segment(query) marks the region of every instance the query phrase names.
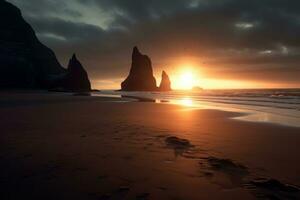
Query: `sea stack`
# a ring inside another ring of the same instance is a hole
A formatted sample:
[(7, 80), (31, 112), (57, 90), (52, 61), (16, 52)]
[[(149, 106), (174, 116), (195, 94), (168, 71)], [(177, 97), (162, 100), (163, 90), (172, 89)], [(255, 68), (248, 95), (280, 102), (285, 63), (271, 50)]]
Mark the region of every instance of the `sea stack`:
[[(31, 26), (23, 19), (21, 12), (16, 6), (3, 0), (0, 0), (0, 22), (1, 26), (0, 35), (0, 89), (18, 88), (31, 89), (54, 89), (58, 88), (65, 91), (72, 90), (90, 89), (89, 81), (86, 72), (77, 60), (73, 59), (68, 69), (63, 68), (58, 61), (53, 51), (40, 42)], [(65, 80), (66, 77), (69, 80)]]
[(69, 62), (68, 66), (67, 73), (64, 79), (64, 88), (69, 91), (91, 91), (91, 85), (89, 80), (88, 75), (86, 71), (83, 67), (79, 60), (77, 58), (75, 54), (73, 54), (73, 55)]
[(159, 91), (169, 91), (173, 90), (171, 88), (171, 82), (169, 78), (169, 77), (165, 71), (162, 72), (162, 77), (161, 82), (159, 87)]
[(124, 91), (155, 91), (157, 90), (156, 81), (153, 75), (153, 71), (151, 62), (150, 58), (146, 55), (141, 54), (137, 47), (133, 48), (132, 58), (132, 62), (130, 72), (127, 78), (122, 82), (121, 86), (121, 90)]

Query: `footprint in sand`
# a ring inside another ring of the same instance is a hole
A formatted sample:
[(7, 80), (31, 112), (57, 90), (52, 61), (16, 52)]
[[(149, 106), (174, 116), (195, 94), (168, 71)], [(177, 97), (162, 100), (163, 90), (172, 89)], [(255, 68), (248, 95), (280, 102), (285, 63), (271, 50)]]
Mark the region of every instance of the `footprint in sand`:
[(168, 148), (170, 148), (174, 150), (174, 153), (176, 157), (178, 156), (182, 156), (185, 152), (189, 151), (195, 145), (193, 145), (186, 139), (182, 139), (174, 136), (170, 136), (166, 138), (165, 137), (165, 142)]
[[(279, 181), (275, 179), (270, 179), (262, 178), (250, 179), (250, 173), (247, 167), (241, 164), (235, 162), (229, 159), (226, 159), (214, 157), (209, 157), (203, 158), (207, 163), (201, 162), (200, 163), (203, 168), (211, 171), (202, 172), (205, 177), (210, 178), (211, 181), (219, 185), (225, 189), (237, 187), (243, 187), (251, 191), (256, 197), (266, 199), (300, 199), (300, 189), (295, 186), (286, 184)], [(218, 178), (214, 179), (214, 176), (219, 177), (221, 176), (220, 173), (226, 176), (230, 182), (230, 184), (222, 179)]]
[(195, 146), (190, 143), (190, 141), (173, 136), (162, 136), (158, 138), (165, 138), (165, 143), (167, 147), (173, 149), (176, 157), (181, 156), (188, 158), (200, 160), (199, 163), (201, 171), (202, 177), (208, 178), (211, 182), (219, 185), (224, 189), (230, 189), (240, 187), (250, 190), (256, 197), (266, 199), (300, 199), (300, 188), (296, 186), (290, 185), (283, 183), (278, 180), (274, 179), (259, 178), (253, 179), (253, 175), (252, 175), (247, 167), (230, 159), (219, 158), (214, 156), (202, 157), (195, 156), (190, 152)]
[(239, 187), (243, 185), (245, 179), (249, 174), (248, 168), (244, 166), (229, 159), (217, 158), (218, 157), (208, 156), (210, 157), (201, 158), (206, 162), (200, 161), (199, 163), (202, 169), (201, 172), (204, 177), (208, 178), (213, 182), (223, 187), (224, 188), (232, 188)]
[(249, 190), (253, 192), (255, 196), (259, 198), (272, 199), (300, 199), (300, 190), (298, 187), (291, 185), (285, 184), (275, 179), (266, 179), (262, 178), (264, 179), (257, 179), (253, 180), (246, 184), (245, 184)]

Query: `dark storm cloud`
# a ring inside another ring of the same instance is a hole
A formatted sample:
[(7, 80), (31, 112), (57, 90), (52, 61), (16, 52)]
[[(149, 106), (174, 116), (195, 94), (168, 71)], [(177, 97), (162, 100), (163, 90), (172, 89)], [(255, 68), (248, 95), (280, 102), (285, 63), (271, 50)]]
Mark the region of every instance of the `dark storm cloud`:
[(70, 54), (74, 51), (78, 52), (86, 64), (94, 79), (102, 77), (124, 77), (130, 61), (128, 60), (131, 47), (136, 44), (140, 45), (154, 56), (155, 62), (165, 65), (171, 64), (166, 61), (172, 57), (189, 55), (206, 59), (218, 69), (223, 66), (246, 77), (249, 71), (264, 71), (266, 78), (272, 77), (272, 73), (277, 73), (276, 77), (283, 73), (282, 80), (297, 80), (299, 76), (294, 74), (300, 72), (300, 1), (296, 0), (164, 0), (143, 1), (139, 0), (71, 0), (67, 1), (53, 0), (10, 0), (21, 8), (27, 20), (31, 23), (41, 39), (56, 51), (60, 59), (65, 62)]
[(164, 1), (159, 0), (145, 1), (133, 0), (129, 1), (117, 0), (109, 1), (111, 0), (77, 0), (84, 4), (88, 3), (100, 6), (102, 8), (106, 9), (110, 9), (119, 11), (125, 15), (129, 19), (133, 22), (139, 22), (151, 18), (155, 18), (159, 17), (163, 15), (168, 15), (186, 8), (190, 5), (191, 2), (196, 2), (190, 0), (184, 1), (180, 0)]
[(63, 13), (74, 17), (77, 17), (81, 15), (80, 12), (75, 11), (68, 7), (68, 4), (63, 1), (57, 0), (30, 0), (26, 1), (20, 0), (13, 0), (9, 1), (19, 6), (20, 9), (25, 11), (24, 15), (42, 16), (46, 16), (52, 14), (59, 14)]
[(38, 28), (39, 32), (37, 33), (46, 35), (48, 34), (52, 34), (56, 36), (60, 37), (68, 42), (74, 42), (77, 40), (86, 41), (94, 38), (101, 37), (104, 33), (103, 29), (99, 27), (92, 25), (81, 23), (76, 23), (68, 21), (53, 17), (44, 18), (44, 17), (40, 18), (34, 17), (33, 18), (29, 18), (32, 23), (34, 27)]

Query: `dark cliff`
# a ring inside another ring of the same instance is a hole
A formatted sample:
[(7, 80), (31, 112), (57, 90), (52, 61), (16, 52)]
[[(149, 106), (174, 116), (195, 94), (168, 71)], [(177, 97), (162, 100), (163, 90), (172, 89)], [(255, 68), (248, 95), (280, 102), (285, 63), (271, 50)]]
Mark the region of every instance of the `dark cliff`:
[[(51, 89), (53, 86), (58, 87), (63, 87), (62, 83), (67, 81), (61, 79), (68, 76), (70, 70), (67, 70), (60, 65), (53, 51), (40, 42), (31, 26), (23, 19), (21, 12), (17, 7), (3, 0), (0, 0), (0, 80), (0, 88), (20, 88), (43, 89)], [(72, 88), (79, 87), (80, 90), (82, 87), (78, 85), (74, 85)], [(82, 73), (83, 78), (86, 78), (86, 73)], [(79, 73), (75, 76), (80, 77)]]

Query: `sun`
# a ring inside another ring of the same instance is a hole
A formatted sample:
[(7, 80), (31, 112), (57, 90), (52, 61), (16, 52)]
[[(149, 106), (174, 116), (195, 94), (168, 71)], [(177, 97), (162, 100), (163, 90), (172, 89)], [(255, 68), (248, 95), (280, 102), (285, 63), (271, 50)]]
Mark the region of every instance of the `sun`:
[(180, 87), (183, 89), (191, 89), (194, 85), (194, 77), (193, 73), (188, 71), (189, 72), (185, 72), (180, 75)]
[(192, 90), (192, 88), (196, 86), (201, 84), (201, 72), (200, 67), (197, 63), (192, 60), (183, 59), (185, 60), (178, 61), (178, 63), (176, 67), (173, 71), (171, 78), (172, 83), (172, 87), (173, 89), (182, 90)]

